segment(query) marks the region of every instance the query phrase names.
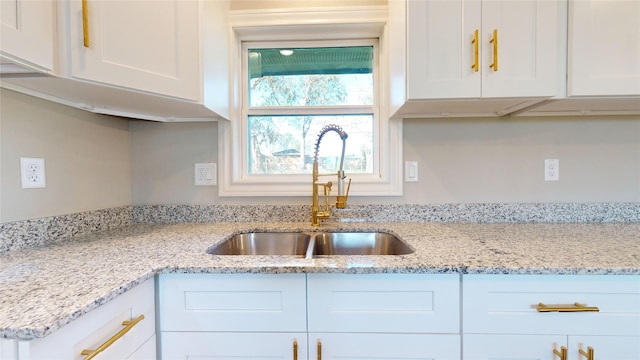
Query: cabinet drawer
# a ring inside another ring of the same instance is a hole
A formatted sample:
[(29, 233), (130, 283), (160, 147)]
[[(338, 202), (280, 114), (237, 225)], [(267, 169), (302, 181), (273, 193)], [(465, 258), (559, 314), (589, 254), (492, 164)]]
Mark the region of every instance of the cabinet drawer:
[[(528, 334), (622, 335), (640, 335), (640, 276), (546, 275), (463, 275), (463, 333)], [(548, 305), (572, 304), (576, 302), (591, 307), (598, 307), (600, 312), (537, 312), (539, 302)]]
[(86, 314), (59, 330), (44, 338), (19, 343), (19, 357), (27, 359), (44, 359), (48, 360), (57, 359), (83, 359), (87, 356), (80, 354), (85, 349), (92, 350), (96, 349), (124, 328), (122, 322), (135, 319), (144, 314), (144, 318), (131, 327), (129, 331), (98, 355), (96, 359), (126, 359), (150, 339), (155, 333), (154, 280), (148, 280), (133, 289), (119, 296), (113, 300)]
[(160, 327), (162, 331), (306, 331), (306, 296), (305, 287), (306, 283), (304, 274), (169, 274), (160, 276), (159, 287)]
[(366, 333), (379, 332), (390, 333), (394, 332), (415, 333), (459, 333), (459, 275), (389, 274), (308, 274), (308, 309), (309, 332), (359, 332)]

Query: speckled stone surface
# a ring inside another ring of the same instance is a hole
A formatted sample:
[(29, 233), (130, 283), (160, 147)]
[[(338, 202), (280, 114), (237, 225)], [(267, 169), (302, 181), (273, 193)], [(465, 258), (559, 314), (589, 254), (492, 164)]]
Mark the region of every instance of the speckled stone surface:
[(39, 247), (10, 252), (0, 256), (0, 338), (29, 339), (43, 337), (82, 315), (157, 274), (174, 273), (282, 273), (299, 272), (375, 273), (595, 274), (640, 276), (640, 223), (578, 223), (571, 224), (525, 223), (345, 222), (323, 224), (320, 230), (333, 231), (384, 231), (397, 235), (415, 250), (413, 254), (397, 256), (334, 256), (306, 259), (301, 256), (215, 256), (207, 254), (206, 250), (235, 233), (255, 231), (313, 231), (307, 222), (228, 222), (224, 223), (156, 224), (137, 224), (85, 235)]
[(78, 235), (119, 227), (131, 224), (131, 207), (127, 206), (86, 212), (29, 220), (4, 223), (0, 223), (0, 254), (32, 247), (45, 245)]
[[(0, 254), (22, 249), (50, 244), (71, 237), (91, 232), (114, 228), (133, 223), (167, 224), (172, 223), (247, 222), (309, 222), (310, 205), (230, 205), (220, 204), (218, 205), (148, 205), (123, 207), (0, 224)], [(437, 205), (393, 204), (351, 205), (346, 209), (340, 210), (332, 209), (332, 218), (339, 222), (461, 222), (488, 223), (545, 223), (640, 222), (640, 203), (518, 203), (516, 204), (441, 204)]]
[[(501, 223), (508, 222), (533, 223), (640, 222), (640, 203), (484, 203), (472, 204), (389, 204), (349, 205), (347, 209), (332, 209), (332, 219), (342, 222), (452, 222)], [(270, 221), (303, 222), (309, 221), (310, 205), (225, 205), (156, 205), (134, 206), (133, 211), (133, 223), (229, 222)]]

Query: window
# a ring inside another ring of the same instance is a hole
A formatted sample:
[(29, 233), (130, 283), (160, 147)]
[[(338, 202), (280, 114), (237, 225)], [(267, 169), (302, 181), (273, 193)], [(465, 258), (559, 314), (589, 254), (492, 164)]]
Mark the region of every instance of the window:
[[(373, 139), (377, 105), (374, 93), (374, 55), (377, 49), (377, 40), (372, 39), (358, 42), (322, 43), (305, 42), (301, 43), (244, 43), (243, 54), (248, 72), (244, 105), (248, 139), (248, 175), (311, 174), (316, 135), (327, 125), (334, 124), (340, 126), (349, 135), (345, 150), (344, 169), (347, 173), (373, 173), (374, 154)], [(341, 154), (341, 141), (336, 133), (329, 133), (323, 140), (318, 159), (321, 172), (335, 170)]]
[[(245, 18), (230, 16), (235, 50), (233, 54), (233, 109), (230, 122), (219, 122), (219, 139), (221, 159), (219, 196), (311, 196), (311, 171), (317, 136), (326, 124), (340, 125), (347, 134), (344, 168), (347, 177), (352, 178), (350, 196), (371, 195), (401, 195), (401, 122), (388, 120), (384, 99), (388, 77), (383, 65), (387, 55), (384, 51), (384, 22), (380, 22), (380, 13), (373, 11), (376, 16), (358, 11), (327, 11), (328, 19), (320, 19), (317, 12), (311, 12), (307, 17), (298, 13), (265, 18), (252, 13)], [(336, 133), (330, 132), (323, 137), (318, 156), (321, 173), (337, 171), (342, 142)], [(349, 22), (332, 25), (341, 16), (347, 17)], [(353, 24), (360, 15), (368, 19), (362, 24)], [(251, 27), (251, 22), (261, 23)], [(366, 22), (375, 19), (375, 24)]]

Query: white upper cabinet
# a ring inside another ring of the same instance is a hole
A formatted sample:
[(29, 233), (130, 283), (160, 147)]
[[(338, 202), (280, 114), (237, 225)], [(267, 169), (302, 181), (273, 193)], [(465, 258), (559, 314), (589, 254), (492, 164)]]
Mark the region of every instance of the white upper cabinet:
[(569, 26), (568, 81), (567, 96), (615, 96), (640, 95), (640, 1), (618, 0), (582, 0), (569, 2)]
[(391, 1), (389, 2), (390, 20), (390, 55), (391, 113), (397, 117), (436, 116), (484, 116), (503, 115), (562, 93), (559, 78), (563, 77), (563, 71), (566, 43), (562, 35), (566, 32), (566, 2), (542, 0), (503, 1), (455, 0), (423, 1), (417, 0)]
[(557, 61), (564, 58), (564, 52), (559, 50), (565, 47), (565, 42), (561, 40), (566, 22), (560, 19), (559, 1), (539, 0), (518, 1), (509, 0), (505, 1), (482, 1), (482, 29), (480, 37), (482, 92), (482, 97), (551, 97), (559, 94), (557, 79), (564, 73), (561, 68), (565, 63)]
[(474, 44), (470, 44), (475, 30), (481, 30), (481, 3), (477, 1), (470, 2), (462, 1), (408, 1), (407, 6), (407, 62), (408, 66), (407, 89), (409, 99), (450, 98), (481, 97), (481, 74), (475, 72), (471, 67), (474, 62)]
[(21, 72), (19, 68), (6, 70), (10, 66), (16, 65), (43, 72), (49, 72), (53, 70), (54, 66), (54, 2), (50, 0), (35, 1), (31, 0), (1, 0), (0, 5), (0, 23), (1, 42), (0, 55), (2, 55), (2, 67), (3, 73), (10, 72)]
[[(2, 1), (2, 70), (5, 74), (16, 57), (36, 63), (37, 58), (28, 54), (36, 50), (50, 56), (49, 63), (40, 62), (40, 66), (53, 69), (51, 77), (15, 76), (4, 77), (0, 82), (2, 87), (96, 113), (158, 121), (210, 121), (229, 117), (229, 47), (227, 14), (229, 5), (228, 0), (206, 1), (202, 0), (132, 1), (113, 0), (29, 1)], [(25, 30), (32, 21), (39, 24), (36, 31), (5, 33), (6, 23)], [(44, 33), (48, 36), (48, 47), (28, 39), (27, 34)], [(5, 38), (16, 37), (15, 51), (11, 51), (14, 43), (8, 42), (5, 50)], [(54, 22), (57, 31), (53, 31)]]
[(558, 17), (558, 4), (554, 1), (503, 1), (452, 0), (448, 1), (409, 1), (407, 11), (408, 99), (478, 98), (483, 97), (550, 97), (556, 95), (556, 79), (559, 74), (557, 65), (559, 24)]
[(80, 1), (70, 1), (70, 31), (71, 77), (197, 101), (201, 99), (201, 93), (198, 6), (198, 1), (145, 1), (91, 0), (86, 2)]

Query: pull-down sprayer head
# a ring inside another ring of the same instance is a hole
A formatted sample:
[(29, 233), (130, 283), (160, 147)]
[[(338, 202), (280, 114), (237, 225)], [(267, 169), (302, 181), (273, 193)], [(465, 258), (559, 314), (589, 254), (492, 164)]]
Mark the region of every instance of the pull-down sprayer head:
[(338, 175), (344, 177), (343, 170), (346, 142), (348, 135), (339, 125), (331, 124), (324, 127), (319, 134), (315, 144), (314, 159), (314, 164), (318, 162), (318, 158), (319, 150), (320, 143), (324, 135), (330, 131), (335, 131), (340, 137), (342, 141), (342, 148), (340, 160), (339, 170), (340, 174)]

